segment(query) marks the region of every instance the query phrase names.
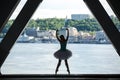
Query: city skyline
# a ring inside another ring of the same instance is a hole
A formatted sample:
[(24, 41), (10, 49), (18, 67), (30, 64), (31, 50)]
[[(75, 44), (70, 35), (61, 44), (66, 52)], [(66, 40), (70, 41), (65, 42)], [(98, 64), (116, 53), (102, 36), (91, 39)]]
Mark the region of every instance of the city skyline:
[[(67, 16), (70, 20), (71, 18), (71, 14), (88, 14), (92, 16), (92, 14), (83, 1), (84, 0), (68, 0), (70, 1), (66, 0), (57, 0), (59, 1), (53, 0), (43, 0), (43, 1), (39, 6), (32, 17), (32, 19), (43, 18), (54, 18), (52, 17), (61, 18), (65, 18)], [(21, 0), (21, 1), (16, 9), (10, 19), (15, 19), (21, 10), (27, 0)], [(103, 4), (103, 6), (109, 14), (110, 15), (114, 15), (114, 14), (105, 0), (100, 0), (101, 4)]]

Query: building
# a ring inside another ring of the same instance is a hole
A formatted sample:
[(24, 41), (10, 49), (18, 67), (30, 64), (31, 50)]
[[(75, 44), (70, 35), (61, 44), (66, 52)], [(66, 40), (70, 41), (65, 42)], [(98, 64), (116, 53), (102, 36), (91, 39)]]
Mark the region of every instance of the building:
[(71, 19), (76, 20), (81, 20), (85, 19), (90, 18), (90, 15), (86, 14), (72, 14), (71, 17)]
[(104, 32), (105, 31), (98, 31), (97, 30), (95, 39), (100, 43), (110, 43), (110, 41)]
[(34, 28), (27, 28), (25, 31), (26, 35), (30, 36), (37, 37), (37, 30)]
[(74, 27), (70, 27), (68, 28), (69, 30), (69, 42), (71, 43), (79, 41), (78, 40), (78, 36), (79, 34), (76, 28)]

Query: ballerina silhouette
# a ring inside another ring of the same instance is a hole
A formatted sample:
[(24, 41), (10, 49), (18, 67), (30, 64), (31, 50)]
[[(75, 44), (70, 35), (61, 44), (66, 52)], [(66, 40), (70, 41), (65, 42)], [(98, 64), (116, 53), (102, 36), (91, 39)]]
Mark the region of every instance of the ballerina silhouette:
[(60, 35), (60, 37), (58, 37), (58, 30), (56, 30), (56, 36), (58, 40), (60, 43), (61, 48), (57, 51), (54, 53), (54, 55), (58, 60), (58, 62), (55, 72), (56, 75), (61, 64), (61, 61), (64, 60), (65, 62), (65, 64), (67, 68), (68, 74), (70, 74), (70, 72), (67, 60), (69, 58), (72, 56), (72, 52), (70, 50), (66, 49), (67, 43), (69, 36), (69, 31), (66, 27), (67, 33), (67, 35), (66, 40), (63, 35)]

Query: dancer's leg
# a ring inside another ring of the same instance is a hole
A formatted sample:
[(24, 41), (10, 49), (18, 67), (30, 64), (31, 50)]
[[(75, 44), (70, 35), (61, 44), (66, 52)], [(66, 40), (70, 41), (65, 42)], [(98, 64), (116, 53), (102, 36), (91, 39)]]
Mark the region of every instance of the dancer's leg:
[(61, 61), (60, 58), (56, 68), (55, 74), (57, 74), (59, 66), (61, 65)]
[(66, 58), (65, 63), (65, 64), (67, 68), (68, 73), (70, 74), (70, 72), (67, 60)]

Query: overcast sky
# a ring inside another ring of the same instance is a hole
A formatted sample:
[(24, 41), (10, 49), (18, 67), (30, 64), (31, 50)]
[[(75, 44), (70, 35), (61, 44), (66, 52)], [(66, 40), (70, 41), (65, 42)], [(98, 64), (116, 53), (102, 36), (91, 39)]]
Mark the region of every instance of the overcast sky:
[[(65, 18), (67, 16), (69, 18), (71, 18), (71, 14), (88, 14), (92, 15), (91, 13), (83, 1), (84, 0), (43, 0), (43, 1), (39, 6), (34, 14), (32, 18), (34, 19), (41, 18), (51, 18), (55, 17), (60, 18)], [(27, 0), (21, 0), (20, 4), (18, 6), (14, 12), (11, 18), (11, 19), (15, 19), (18, 14), (24, 5)], [(109, 14), (109, 15), (113, 15), (113, 13), (109, 6), (108, 5), (106, 1), (107, 0), (100, 0), (101, 4), (102, 3)]]

